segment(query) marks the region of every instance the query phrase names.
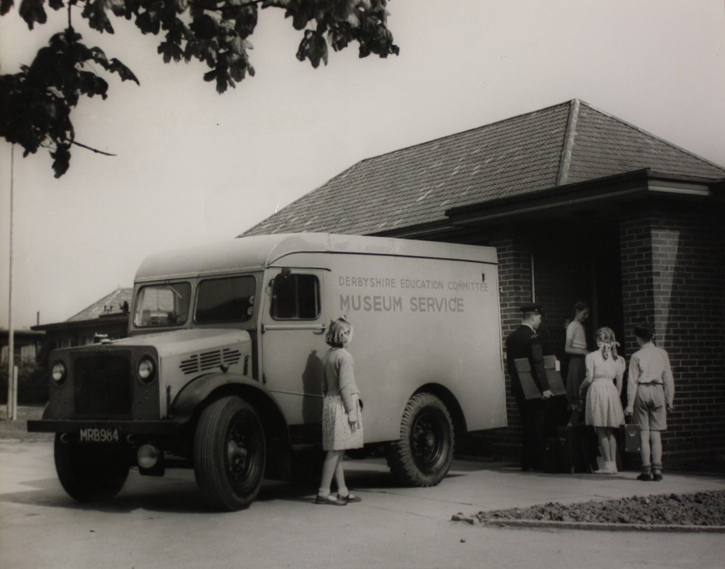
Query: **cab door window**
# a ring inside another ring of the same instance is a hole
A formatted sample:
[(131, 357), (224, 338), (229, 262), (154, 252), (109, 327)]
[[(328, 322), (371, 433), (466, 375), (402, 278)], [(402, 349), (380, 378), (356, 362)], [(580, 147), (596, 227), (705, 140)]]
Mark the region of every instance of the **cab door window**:
[(252, 275), (239, 277), (221, 278), (202, 281), (198, 287), (195, 319), (197, 323), (203, 324), (212, 323), (243, 322), (248, 320), (252, 317), (255, 298), (255, 279)]
[(318, 276), (307, 274), (294, 274), (284, 271), (272, 280), (272, 294), (270, 314), (274, 320), (316, 320), (320, 314), (320, 290)]

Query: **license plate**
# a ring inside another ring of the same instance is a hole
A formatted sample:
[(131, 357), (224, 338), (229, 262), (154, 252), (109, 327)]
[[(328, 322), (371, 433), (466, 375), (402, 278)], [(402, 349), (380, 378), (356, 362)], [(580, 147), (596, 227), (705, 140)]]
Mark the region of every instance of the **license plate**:
[(79, 438), (80, 442), (95, 443), (112, 443), (119, 442), (119, 432), (117, 428), (84, 428), (79, 430)]

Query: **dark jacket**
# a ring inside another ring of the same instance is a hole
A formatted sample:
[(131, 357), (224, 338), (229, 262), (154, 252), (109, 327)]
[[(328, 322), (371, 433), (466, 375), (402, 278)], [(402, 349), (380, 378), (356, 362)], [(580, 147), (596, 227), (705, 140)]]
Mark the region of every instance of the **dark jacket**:
[(514, 361), (521, 358), (528, 358), (531, 368), (532, 375), (541, 392), (548, 390), (549, 386), (544, 366), (543, 349), (540, 336), (529, 326), (522, 324), (519, 328), (509, 335), (506, 341), (508, 371), (512, 381), (512, 389), (517, 401), (520, 405), (525, 401), (520, 381), (516, 369)]

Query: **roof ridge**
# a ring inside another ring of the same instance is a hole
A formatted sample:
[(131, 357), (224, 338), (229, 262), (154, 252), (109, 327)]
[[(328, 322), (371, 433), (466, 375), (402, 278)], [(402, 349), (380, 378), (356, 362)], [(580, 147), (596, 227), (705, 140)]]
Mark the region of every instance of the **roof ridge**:
[(576, 98), (570, 101), (571, 105), (564, 137), (559, 168), (555, 185), (559, 186), (567, 184), (575, 140), (577, 132), (576, 128), (577, 126), (580, 107), (580, 100)]
[(725, 171), (725, 166), (716, 163), (665, 139), (627, 121), (582, 101), (581, 103), (585, 105), (594, 111), (610, 118), (622, 124), (656, 140), (666, 145), (719, 169)]

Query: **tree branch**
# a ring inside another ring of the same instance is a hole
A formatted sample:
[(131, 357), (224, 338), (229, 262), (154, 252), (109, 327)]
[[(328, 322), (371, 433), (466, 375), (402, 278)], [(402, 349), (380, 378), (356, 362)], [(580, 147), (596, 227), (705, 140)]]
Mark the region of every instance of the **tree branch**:
[(95, 153), (101, 154), (107, 156), (115, 157), (117, 155), (110, 153), (109, 153), (96, 149), (73, 140), (70, 144), (73, 144), (91, 151)]

